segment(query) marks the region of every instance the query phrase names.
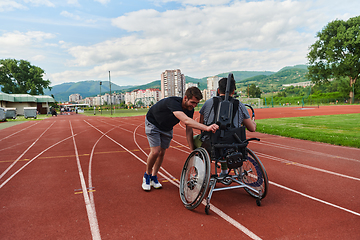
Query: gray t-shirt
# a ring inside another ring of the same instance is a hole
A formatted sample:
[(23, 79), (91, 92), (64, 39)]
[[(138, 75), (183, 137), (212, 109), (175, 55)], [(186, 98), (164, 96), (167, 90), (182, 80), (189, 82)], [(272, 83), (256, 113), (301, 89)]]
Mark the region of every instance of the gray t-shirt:
[[(207, 100), (204, 104), (199, 112), (201, 114), (204, 116), (204, 124), (206, 125), (210, 125), (214, 120), (214, 115), (213, 98)], [(234, 126), (236, 127), (240, 127), (244, 119), (249, 119), (250, 117), (249, 113), (247, 109), (244, 104), (239, 101), (239, 105), (238, 110), (236, 113), (234, 117)]]

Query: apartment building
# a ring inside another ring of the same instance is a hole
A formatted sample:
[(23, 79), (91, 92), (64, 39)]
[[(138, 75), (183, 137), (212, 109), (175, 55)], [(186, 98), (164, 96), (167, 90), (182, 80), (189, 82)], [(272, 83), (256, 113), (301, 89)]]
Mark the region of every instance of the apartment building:
[(203, 97), (205, 101), (217, 95), (218, 82), (220, 79), (220, 77), (216, 76), (211, 77), (207, 78), (207, 88), (203, 90)]
[(144, 90), (138, 89), (134, 90), (131, 92), (126, 92), (124, 97), (126, 105), (127, 104), (131, 104), (135, 105), (136, 104), (140, 104), (144, 106), (149, 106), (154, 104), (160, 100), (161, 98), (161, 91), (158, 89), (151, 88), (149, 89)]
[(182, 74), (180, 69), (176, 69), (178, 70), (164, 70), (166, 71), (161, 74), (161, 94), (162, 98), (164, 98), (172, 96), (176, 96), (183, 97), (185, 92), (185, 78), (184, 74)]
[(69, 102), (76, 102), (76, 103), (80, 101), (81, 99), (82, 101), (82, 98), (80, 94), (71, 94), (69, 97)]

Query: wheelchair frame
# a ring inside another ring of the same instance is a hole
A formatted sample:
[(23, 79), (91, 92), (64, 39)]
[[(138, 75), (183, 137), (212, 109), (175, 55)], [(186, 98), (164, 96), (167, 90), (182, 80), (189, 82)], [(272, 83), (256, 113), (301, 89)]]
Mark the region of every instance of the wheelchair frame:
[[(256, 205), (261, 206), (261, 200), (267, 195), (268, 185), (268, 179), (266, 171), (259, 158), (247, 146), (249, 142), (254, 140), (261, 141), (257, 138), (251, 138), (242, 140), (234, 130), (233, 136), (236, 141), (235, 143), (217, 143), (211, 144), (210, 158), (208, 150), (202, 147), (200, 147), (191, 152), (184, 164), (180, 179), (180, 197), (184, 205), (188, 209), (194, 209), (199, 206), (207, 193), (205, 209), (206, 214), (209, 214), (210, 202), (213, 193), (218, 191), (242, 188), (251, 196), (256, 198)], [(218, 176), (219, 163), (226, 163), (230, 171), (224, 176)], [(215, 173), (211, 175), (211, 160), (215, 165)], [(225, 187), (216, 187), (217, 182), (227, 186)], [(250, 105), (245, 105), (252, 110), (252, 116), (254, 116), (254, 110)], [(244, 132), (243, 137), (245, 139), (245, 127), (241, 127)], [(238, 184), (230, 186), (233, 183)], [(230, 174), (233, 170), (234, 174)]]

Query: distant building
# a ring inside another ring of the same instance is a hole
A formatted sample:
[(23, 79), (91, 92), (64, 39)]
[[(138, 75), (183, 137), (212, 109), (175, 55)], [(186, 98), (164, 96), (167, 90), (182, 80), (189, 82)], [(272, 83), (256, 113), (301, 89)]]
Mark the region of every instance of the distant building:
[(71, 94), (69, 97), (69, 102), (75, 102), (78, 103), (81, 99), (82, 101), (82, 98), (80, 94)]
[(301, 82), (289, 84), (284, 84), (281, 86), (286, 87), (291, 87), (289, 86), (299, 87), (297, 86), (304, 87), (312, 86), (315, 84), (310, 81), (305, 81), (307, 82)]
[(166, 71), (161, 74), (161, 92), (162, 98), (164, 98), (172, 96), (177, 96), (182, 97), (184, 96), (185, 88), (185, 78), (184, 74), (182, 74), (180, 69), (176, 69), (178, 70), (164, 70)]
[(191, 87), (198, 87), (198, 84), (196, 83), (188, 82), (190, 83), (186, 83), (185, 86), (185, 92), (186, 90), (187, 89)]
[(103, 95), (102, 96), (98, 95), (95, 97), (89, 97), (85, 98), (83, 102), (90, 105), (91, 106), (95, 106), (107, 104), (110, 105), (110, 104), (117, 105), (121, 103), (121, 101), (124, 101), (124, 94), (118, 94), (114, 92), (110, 97), (110, 93), (106, 93)]
[(159, 89), (149, 88), (151, 89), (142, 90), (138, 89), (134, 90), (131, 92), (126, 92), (124, 97), (125, 101), (125, 104), (132, 104), (134, 105), (139, 104), (143, 106), (149, 106), (154, 104), (160, 100), (161, 98), (161, 92)]
[(205, 101), (215, 96), (216, 96), (217, 92), (218, 84), (219, 79), (220, 81), (220, 77), (216, 76), (211, 77), (207, 78), (207, 88), (203, 90), (203, 98)]

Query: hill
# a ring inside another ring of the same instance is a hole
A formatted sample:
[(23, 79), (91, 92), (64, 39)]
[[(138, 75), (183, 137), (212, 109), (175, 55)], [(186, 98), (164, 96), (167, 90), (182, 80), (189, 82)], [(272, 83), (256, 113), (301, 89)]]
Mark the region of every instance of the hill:
[[(47, 89), (44, 92), (45, 95), (54, 95), (56, 101), (62, 101), (60, 102), (68, 101), (71, 94), (80, 94), (83, 98), (93, 96), (100, 94), (100, 81), (90, 80), (89, 81), (69, 82), (53, 86), (51, 91)], [(119, 86), (111, 82), (111, 91), (118, 91), (123, 89), (127, 89), (133, 87), (132, 85), (126, 86)], [(101, 93), (109, 92), (109, 81), (103, 81), (101, 87)]]
[(265, 92), (277, 91), (282, 88), (282, 85), (285, 84), (301, 82), (310, 81), (305, 77), (308, 72), (306, 65), (297, 65), (292, 67), (285, 67), (273, 74), (267, 76), (265, 75), (260, 75), (248, 78), (241, 81), (237, 82), (237, 88), (242, 89), (240, 90), (245, 90), (249, 85), (254, 84), (259, 87), (261, 91)]
[[(254, 84), (260, 88), (264, 92), (270, 92), (272, 88), (275, 92), (284, 84), (307, 81), (305, 76), (308, 71), (306, 65), (297, 65), (295, 66), (289, 66), (283, 68), (277, 72), (263, 71), (232, 71), (232, 72), (237, 83), (237, 88), (240, 90), (245, 90), (248, 85)], [(53, 86), (51, 91), (47, 90), (43, 92), (47, 95), (53, 94), (57, 101), (68, 101), (69, 95), (77, 93), (81, 95), (84, 98), (98, 95), (100, 92), (100, 88), (99, 81), (93, 81), (88, 81), (70, 82)], [(146, 84), (136, 86), (132, 85), (124, 86), (119, 86), (113, 83), (111, 84), (112, 92), (123, 93), (132, 91), (136, 89), (160, 88), (161, 80), (156, 80)], [(185, 76), (186, 83), (187, 82), (199, 83), (199, 88), (202, 90), (207, 87), (207, 78), (211, 76), (200, 78), (196, 78)], [(109, 92), (109, 81), (103, 81), (101, 88), (101, 93)], [(228, 77), (229, 72), (217, 74), (220, 77)]]

